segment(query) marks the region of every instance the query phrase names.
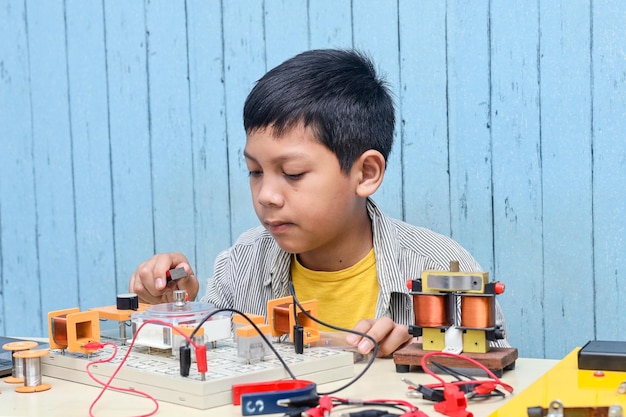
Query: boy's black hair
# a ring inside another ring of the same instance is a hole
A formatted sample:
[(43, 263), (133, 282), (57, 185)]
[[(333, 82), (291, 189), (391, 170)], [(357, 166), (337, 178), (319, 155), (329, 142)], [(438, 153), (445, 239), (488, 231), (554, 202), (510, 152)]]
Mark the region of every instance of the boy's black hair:
[(354, 50), (321, 49), (303, 52), (277, 66), (265, 74), (256, 84), (246, 99), (243, 115), (245, 132), (249, 134), (255, 130), (271, 127), (277, 138), (299, 123), (311, 128), (319, 141), (330, 149), (338, 158), (342, 171), (347, 173), (360, 155), (370, 149), (378, 150), (386, 160), (392, 148), (395, 119), (394, 106), (390, 91), (383, 80), (378, 78), (372, 61), (361, 52)]

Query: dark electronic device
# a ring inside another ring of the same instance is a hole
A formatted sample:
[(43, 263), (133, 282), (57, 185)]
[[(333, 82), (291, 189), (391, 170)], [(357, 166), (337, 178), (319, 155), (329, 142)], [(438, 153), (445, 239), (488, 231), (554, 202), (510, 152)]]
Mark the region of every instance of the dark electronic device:
[(587, 370), (621, 371), (622, 372), (626, 371), (626, 342), (620, 341), (607, 341), (595, 340), (589, 342), (582, 347), (578, 353), (578, 369)]

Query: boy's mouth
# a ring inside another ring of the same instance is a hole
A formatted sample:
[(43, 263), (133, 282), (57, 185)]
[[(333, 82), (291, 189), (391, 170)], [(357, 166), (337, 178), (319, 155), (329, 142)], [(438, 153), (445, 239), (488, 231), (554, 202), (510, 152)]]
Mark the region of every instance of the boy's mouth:
[(283, 233), (287, 231), (293, 224), (291, 223), (279, 221), (268, 221), (264, 222), (265, 226), (270, 233), (274, 235)]

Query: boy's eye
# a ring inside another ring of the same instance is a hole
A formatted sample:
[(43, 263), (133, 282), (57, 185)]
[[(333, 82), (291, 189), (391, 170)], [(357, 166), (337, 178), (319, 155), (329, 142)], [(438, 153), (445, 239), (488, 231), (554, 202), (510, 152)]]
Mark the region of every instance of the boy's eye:
[(254, 171), (249, 171), (249, 177), (259, 177), (262, 173), (262, 171), (258, 170), (252, 170)]
[(293, 174), (283, 173), (285, 177), (286, 177), (290, 180), (298, 180), (302, 178), (304, 174), (304, 173)]

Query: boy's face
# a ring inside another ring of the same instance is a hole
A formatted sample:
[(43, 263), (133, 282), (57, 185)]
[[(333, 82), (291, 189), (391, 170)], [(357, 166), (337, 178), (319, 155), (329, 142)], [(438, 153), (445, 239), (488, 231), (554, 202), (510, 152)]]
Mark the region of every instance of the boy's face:
[(351, 238), (352, 229), (367, 217), (363, 198), (356, 194), (359, 175), (355, 167), (347, 175), (341, 171), (338, 160), (334, 153), (316, 139), (310, 129), (299, 125), (278, 138), (273, 135), (271, 128), (254, 131), (248, 135), (244, 154), (249, 171), (251, 192), (256, 213), (263, 226), (271, 233), (281, 248), (287, 252), (301, 254), (309, 252), (322, 255), (328, 251), (336, 250), (344, 246), (347, 239)]

